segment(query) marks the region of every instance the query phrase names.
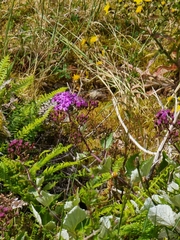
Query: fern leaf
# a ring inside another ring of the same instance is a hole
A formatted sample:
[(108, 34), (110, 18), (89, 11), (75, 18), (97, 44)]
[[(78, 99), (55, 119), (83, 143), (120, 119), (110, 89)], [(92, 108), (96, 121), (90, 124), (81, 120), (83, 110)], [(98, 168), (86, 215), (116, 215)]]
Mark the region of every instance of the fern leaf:
[(22, 130), (21, 130), (17, 133), (17, 137), (20, 139), (24, 138), (26, 136), (31, 132), (34, 130), (35, 130), (42, 124), (49, 114), (52, 108), (50, 108), (42, 117), (35, 119), (35, 121), (22, 128)]
[(32, 84), (34, 80), (34, 76), (33, 75), (29, 75), (31, 76), (28, 76), (21, 80), (17, 83), (17, 82), (12, 84), (11, 90), (10, 92), (16, 93), (16, 94), (23, 91), (25, 89), (30, 85)]
[(39, 160), (41, 161), (36, 162), (32, 167), (29, 172), (30, 172), (31, 175), (35, 175), (38, 170), (39, 170), (52, 159), (57, 156), (63, 153), (68, 151), (71, 146), (71, 145), (66, 146), (64, 147), (60, 142), (60, 144), (44, 157)]
[(7, 74), (7, 70), (10, 64), (10, 61), (9, 56), (5, 56), (0, 62), (0, 86), (1, 86), (5, 79)]
[(43, 171), (43, 175), (46, 175), (47, 176), (63, 169), (69, 167), (76, 165), (78, 165), (82, 163), (82, 161), (85, 161), (83, 160), (77, 160), (79, 161), (68, 162), (64, 162), (57, 165), (51, 166), (48, 168), (47, 168)]
[(43, 103), (47, 101), (52, 98), (52, 97), (58, 93), (63, 92), (68, 88), (66, 87), (62, 87), (58, 89), (49, 93), (50, 94), (45, 94), (40, 97), (37, 102), (38, 107), (39, 106)]

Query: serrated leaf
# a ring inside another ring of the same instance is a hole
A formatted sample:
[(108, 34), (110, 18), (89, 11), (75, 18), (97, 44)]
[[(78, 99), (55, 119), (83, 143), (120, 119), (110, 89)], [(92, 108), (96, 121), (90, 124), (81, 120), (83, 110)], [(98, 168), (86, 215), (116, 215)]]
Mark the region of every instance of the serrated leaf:
[(173, 211), (169, 205), (161, 204), (158, 205), (153, 207), (149, 209), (148, 216), (148, 217), (153, 223), (157, 225), (161, 225), (170, 227), (174, 227), (175, 225), (175, 221), (177, 217), (177, 214), (174, 212)]
[(32, 211), (34, 215), (34, 216), (39, 224), (40, 225), (42, 226), (42, 220), (40, 215), (39, 214), (33, 206), (31, 203), (31, 205)]
[(81, 209), (79, 206), (75, 206), (66, 216), (63, 223), (63, 228), (68, 229), (66, 230), (74, 231), (77, 225), (81, 222), (86, 218), (86, 214), (85, 210)]

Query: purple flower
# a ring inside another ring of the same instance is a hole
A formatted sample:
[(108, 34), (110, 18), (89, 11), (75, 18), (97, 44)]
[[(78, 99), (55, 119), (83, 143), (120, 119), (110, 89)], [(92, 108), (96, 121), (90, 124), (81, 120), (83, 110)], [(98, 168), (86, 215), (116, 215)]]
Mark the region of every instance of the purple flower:
[(88, 107), (88, 103), (81, 97), (77, 96), (75, 96), (74, 101), (75, 106), (78, 108), (85, 107), (85, 108)]
[(68, 111), (70, 107), (74, 105), (75, 107), (79, 108), (84, 107), (88, 107), (88, 105), (86, 101), (82, 98), (77, 95), (76, 93), (72, 93), (68, 91), (66, 92), (64, 92), (56, 94), (52, 99), (52, 102), (56, 104), (54, 108), (57, 111), (61, 110), (64, 111)]
[(27, 153), (34, 148), (34, 144), (32, 144), (29, 142), (24, 142), (24, 140), (22, 139), (16, 139), (12, 140), (9, 144), (8, 149), (8, 153), (9, 153), (11, 158), (14, 159), (16, 155), (17, 156), (22, 156), (20, 157), (24, 156), (25, 158), (26, 154), (28, 157)]
[(69, 108), (74, 102), (74, 100), (75, 94), (72, 94), (72, 93), (68, 91), (68, 92), (59, 93), (54, 96), (52, 100), (52, 102), (55, 102), (56, 103), (55, 110), (60, 110), (67, 111)]
[(156, 114), (155, 119), (155, 125), (158, 126), (162, 126), (162, 125), (166, 126), (172, 123), (174, 118), (174, 116), (172, 112), (168, 109), (163, 109), (161, 110)]
[(4, 218), (5, 217), (5, 213), (1, 212), (0, 213), (0, 218)]
[(8, 207), (4, 207), (3, 210), (4, 214), (5, 213), (9, 212), (10, 208)]

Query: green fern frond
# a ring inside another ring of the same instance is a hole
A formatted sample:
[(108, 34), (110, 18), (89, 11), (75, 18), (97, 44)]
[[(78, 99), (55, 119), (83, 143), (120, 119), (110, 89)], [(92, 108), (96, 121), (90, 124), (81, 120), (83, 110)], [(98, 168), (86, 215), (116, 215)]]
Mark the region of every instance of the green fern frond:
[(48, 116), (50, 112), (52, 109), (51, 107), (42, 117), (35, 119), (35, 121), (31, 123), (30, 123), (26, 126), (23, 127), (22, 130), (18, 131), (17, 134), (17, 138), (21, 139), (23, 138), (32, 132), (32, 131), (37, 129), (44, 121)]
[[(19, 187), (19, 184), (17, 184), (19, 178), (19, 174), (21, 166), (20, 162), (10, 159), (6, 156), (2, 156), (1, 158), (0, 165), (0, 181), (3, 182), (4, 186), (11, 190), (12, 191)], [(16, 192), (17, 194), (17, 191)]]
[(62, 87), (58, 89), (53, 91), (48, 94), (45, 94), (40, 97), (37, 102), (37, 106), (39, 106), (50, 99), (55, 95), (58, 93), (63, 92), (68, 88), (66, 87)]
[[(57, 147), (53, 149), (50, 153), (46, 154), (46, 156), (41, 158), (40, 161), (36, 162), (32, 167), (29, 172), (30, 172), (30, 174), (34, 176), (38, 170), (39, 170), (45, 165), (52, 159), (57, 156), (63, 153), (68, 151), (71, 146), (72, 145), (64, 146), (60, 143)], [(52, 169), (52, 167), (50, 170), (51, 173)]]
[(48, 176), (52, 174), (65, 168), (67, 168), (75, 165), (79, 165), (85, 160), (80, 160), (76, 161), (70, 162), (65, 162), (55, 165), (49, 167), (44, 170), (42, 174)]
[(22, 92), (24, 92), (22, 91), (28, 87), (28, 86), (32, 84), (34, 80), (34, 76), (32, 75), (25, 77), (24, 79), (20, 80), (17, 82), (13, 83), (11, 88), (10, 92), (17, 93), (15, 94)]
[(7, 74), (7, 70), (10, 64), (10, 60), (9, 56), (5, 56), (0, 62), (0, 86), (1, 86), (5, 79)]
[(173, 165), (169, 165), (161, 171), (159, 175), (153, 178), (149, 183), (148, 193), (147, 190), (147, 189), (140, 187), (136, 186), (135, 188), (134, 186), (134, 191), (138, 193), (137, 195), (135, 194), (130, 194), (131, 198), (132, 199), (137, 203), (139, 207), (143, 206), (144, 202), (144, 199), (146, 199), (150, 196), (148, 195), (158, 194), (159, 190), (165, 189), (166, 190), (169, 178), (169, 173), (173, 171), (174, 167)]
[(103, 185), (101, 184), (108, 183), (106, 182), (112, 178), (112, 177), (110, 173), (109, 172), (107, 173), (102, 173), (101, 175), (97, 176), (96, 175), (95, 181), (93, 185), (93, 187), (94, 189), (99, 187)]
[(169, 165), (163, 169), (159, 175), (153, 178), (150, 182), (150, 184), (149, 189), (150, 193), (155, 194), (157, 194), (160, 189), (161, 189), (161, 190), (165, 188), (166, 189), (168, 184), (170, 172), (172, 172), (174, 170), (175, 166), (170, 164), (171, 165)]

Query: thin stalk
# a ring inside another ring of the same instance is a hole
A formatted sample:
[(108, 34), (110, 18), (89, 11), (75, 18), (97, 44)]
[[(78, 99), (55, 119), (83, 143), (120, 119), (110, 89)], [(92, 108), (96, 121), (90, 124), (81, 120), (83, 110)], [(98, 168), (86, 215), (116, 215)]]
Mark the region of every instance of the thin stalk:
[(8, 34), (10, 29), (11, 23), (13, 12), (13, 11), (15, 0), (13, 0), (12, 3), (12, 5), (9, 12), (9, 16), (6, 29), (5, 33), (4, 48), (4, 56), (8, 55), (7, 54), (8, 44)]

